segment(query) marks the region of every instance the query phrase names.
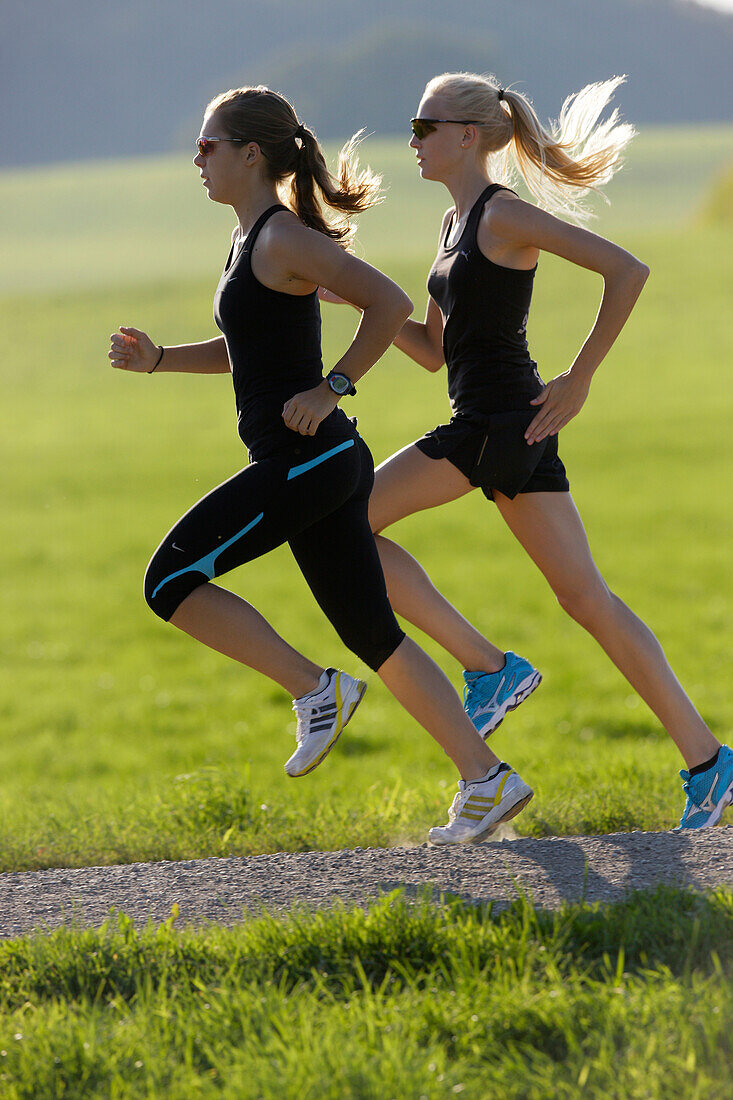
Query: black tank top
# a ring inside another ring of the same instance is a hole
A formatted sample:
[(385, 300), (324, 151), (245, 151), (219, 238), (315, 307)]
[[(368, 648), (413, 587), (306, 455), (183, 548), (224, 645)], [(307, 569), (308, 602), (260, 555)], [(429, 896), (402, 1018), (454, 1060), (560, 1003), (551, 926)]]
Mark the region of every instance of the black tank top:
[(480, 252), (477, 241), (478, 226), (485, 203), (498, 191), (507, 189), (493, 183), (485, 189), (472, 207), (461, 235), (453, 245), (447, 246), (456, 214), (451, 218), (428, 279), (428, 291), (440, 307), (444, 322), (443, 347), (448, 373), (449, 395), (454, 416), (476, 420), (492, 412), (524, 409), (541, 390), (542, 383), (528, 351), (526, 330), (535, 270), (516, 270), (495, 264)]
[[(262, 459), (280, 451), (293, 449), (303, 438), (286, 426), (282, 418), (283, 405), (295, 394), (315, 387), (322, 381), (321, 322), (318, 294), (294, 295), (272, 290), (257, 280), (252, 271), (251, 257), (256, 238), (265, 223), (276, 211), (289, 209), (280, 203), (267, 209), (258, 219), (237, 251), (232, 245), (214, 297), (214, 320), (224, 335), (231, 367), (238, 417), (238, 432), (254, 459)], [(318, 440), (344, 439), (353, 434), (350, 421), (338, 407), (320, 424), (316, 434)]]

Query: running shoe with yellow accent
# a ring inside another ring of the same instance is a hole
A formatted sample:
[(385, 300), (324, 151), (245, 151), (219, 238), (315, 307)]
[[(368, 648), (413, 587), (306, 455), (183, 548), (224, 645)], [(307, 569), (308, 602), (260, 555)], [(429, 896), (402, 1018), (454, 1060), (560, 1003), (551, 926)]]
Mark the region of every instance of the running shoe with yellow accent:
[(485, 779), (469, 782), (459, 781), (458, 790), (448, 811), (449, 821), (446, 826), (431, 828), (428, 834), (429, 841), (435, 845), (478, 844), (496, 830), (500, 824), (516, 816), (531, 800), (534, 792), (505, 762), (490, 771)]
[(366, 683), (334, 668), (328, 668), (322, 674), (320, 683), (314, 691), (293, 701), (293, 709), (297, 716), (296, 739), (298, 748), (285, 764), (285, 772), (292, 777), (300, 777), (314, 770), (323, 760), (337, 741), (343, 729), (353, 715), (366, 689)]

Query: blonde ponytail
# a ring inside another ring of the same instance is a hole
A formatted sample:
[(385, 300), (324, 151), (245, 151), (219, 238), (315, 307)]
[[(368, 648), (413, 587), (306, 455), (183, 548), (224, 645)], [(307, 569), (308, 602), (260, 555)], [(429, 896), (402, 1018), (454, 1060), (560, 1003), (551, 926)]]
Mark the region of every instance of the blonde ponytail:
[(618, 109), (614, 109), (607, 120), (599, 123), (600, 115), (625, 77), (621, 76), (587, 86), (565, 100), (558, 121), (545, 128), (540, 122), (529, 99), (513, 89), (502, 90), (493, 77), (466, 73), (440, 75), (429, 82), (426, 92), (441, 96), (451, 109), (458, 111), (457, 117), (475, 120), (480, 132), (480, 150), (487, 160), (491, 176), (510, 185), (518, 173), (541, 207), (581, 222), (591, 216), (581, 199), (591, 191), (600, 193), (620, 166), (624, 150), (636, 133), (632, 125), (619, 121)]

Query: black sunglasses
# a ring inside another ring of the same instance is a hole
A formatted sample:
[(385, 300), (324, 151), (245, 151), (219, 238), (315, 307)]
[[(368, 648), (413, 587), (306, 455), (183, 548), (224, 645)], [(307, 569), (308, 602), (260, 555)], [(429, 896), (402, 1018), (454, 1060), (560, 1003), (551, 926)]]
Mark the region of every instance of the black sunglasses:
[(474, 120), (468, 120), (466, 121), (458, 120), (436, 119), (426, 118), (412, 118), (410, 124), (414, 135), (420, 140), (435, 130), (437, 123), (451, 123), (461, 125), (476, 124)]
[(216, 143), (223, 141), (239, 143), (246, 143), (248, 139), (234, 139), (215, 137), (202, 137), (197, 139), (196, 143), (199, 155), (206, 157), (215, 151)]

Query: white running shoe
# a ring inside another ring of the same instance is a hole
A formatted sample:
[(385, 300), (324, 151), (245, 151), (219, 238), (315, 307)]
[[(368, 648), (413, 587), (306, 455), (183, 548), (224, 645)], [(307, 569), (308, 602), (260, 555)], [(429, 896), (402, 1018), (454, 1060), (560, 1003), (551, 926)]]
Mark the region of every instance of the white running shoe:
[(449, 809), (449, 821), (446, 826), (430, 828), (428, 835), (430, 842), (435, 845), (478, 844), (497, 829), (500, 824), (516, 816), (531, 800), (534, 792), (507, 764), (503, 763), (488, 778), (471, 782), (459, 781), (458, 790)]
[(318, 687), (312, 692), (293, 701), (293, 709), (297, 716), (296, 740), (298, 748), (285, 764), (285, 772), (292, 777), (300, 777), (312, 771), (321, 763), (338, 739), (343, 729), (353, 715), (367, 688), (366, 682), (353, 678), (342, 671), (330, 668), (323, 673)]

